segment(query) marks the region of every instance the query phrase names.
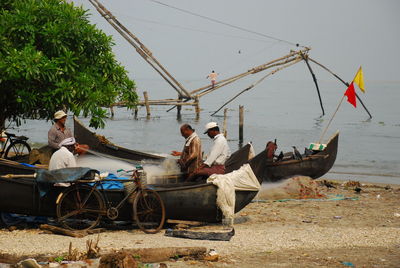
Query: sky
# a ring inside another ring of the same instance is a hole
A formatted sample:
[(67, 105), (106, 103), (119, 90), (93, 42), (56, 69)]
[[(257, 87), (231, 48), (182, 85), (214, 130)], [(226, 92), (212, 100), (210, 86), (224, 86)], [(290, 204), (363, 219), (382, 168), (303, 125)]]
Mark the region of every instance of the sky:
[[(359, 66), (363, 67), (365, 81), (400, 81), (400, 57), (397, 51), (400, 46), (400, 15), (400, 0), (282, 0), (278, 1), (260, 0), (241, 1), (237, 0), (205, 0), (201, 1), (185, 0), (159, 0), (169, 7), (151, 0), (99, 0), (103, 5), (150, 49), (155, 57), (187, 88), (196, 88), (207, 84), (205, 77), (213, 69), (224, 78), (232, 76), (269, 61), (288, 54), (291, 49), (296, 49), (295, 44), (311, 47), (310, 56), (327, 67), (347, 81), (352, 80)], [(75, 5), (81, 5), (91, 13), (89, 19), (107, 34), (114, 37), (115, 45), (113, 49), (117, 58), (127, 68), (130, 77), (136, 81), (138, 88), (151, 87), (153, 82), (161, 81), (160, 77), (112, 27), (101, 17), (88, 0), (73, 0)], [(305, 64), (301, 62), (274, 75), (274, 79), (283, 80), (306, 80), (311, 79)], [(276, 38), (273, 39), (231, 27), (180, 11), (172, 7), (177, 8)], [(335, 79), (319, 67), (311, 65), (319, 80)]]

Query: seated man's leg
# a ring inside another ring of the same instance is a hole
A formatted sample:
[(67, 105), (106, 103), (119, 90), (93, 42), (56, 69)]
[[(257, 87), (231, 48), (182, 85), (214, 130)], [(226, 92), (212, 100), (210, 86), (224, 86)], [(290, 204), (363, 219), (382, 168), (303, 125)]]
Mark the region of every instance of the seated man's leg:
[(223, 165), (214, 165), (210, 167), (205, 167), (200, 169), (189, 177), (187, 180), (187, 181), (191, 181), (205, 180), (210, 176), (213, 174), (224, 174), (225, 172), (225, 166)]

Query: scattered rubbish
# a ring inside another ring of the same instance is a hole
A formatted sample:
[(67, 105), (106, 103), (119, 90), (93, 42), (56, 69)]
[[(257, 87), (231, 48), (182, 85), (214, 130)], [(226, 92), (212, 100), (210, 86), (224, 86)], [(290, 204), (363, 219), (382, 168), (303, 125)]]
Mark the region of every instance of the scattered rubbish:
[(381, 197), (381, 195), (379, 193), (376, 197), (376, 199), (380, 199)]
[(341, 262), (343, 265), (351, 267), (355, 267), (355, 265), (353, 263), (349, 262)]
[(332, 218), (337, 219), (342, 219), (342, 216), (335, 216)]
[(206, 256), (204, 256), (204, 260), (209, 261), (218, 261), (219, 257), (219, 255), (215, 249), (210, 249), (210, 250)]
[(328, 188), (336, 188), (336, 187), (332, 182), (325, 180), (323, 180), (319, 182), (321, 186), (326, 186)]
[(234, 237), (235, 231), (233, 227), (229, 232), (211, 232), (197, 231), (177, 230), (167, 229), (165, 232), (165, 236), (166, 236), (191, 239), (206, 240), (226, 241), (230, 241), (233, 235)]
[(356, 181), (350, 181), (352, 180), (345, 182), (341, 185), (344, 186), (346, 188), (358, 187), (362, 187), (361, 186), (360, 182)]
[(396, 217), (400, 217), (400, 213), (394, 213), (395, 218)]
[(312, 223), (312, 220), (310, 220), (306, 219), (308, 220), (304, 220), (301, 222), (308, 223)]
[(28, 259), (24, 260), (23, 260), (18, 263), (17, 262), (17, 267), (26, 268), (41, 268), (42, 266), (38, 264), (36, 260), (31, 258)]
[(362, 190), (360, 187), (356, 187), (355, 186), (354, 191), (359, 194)]

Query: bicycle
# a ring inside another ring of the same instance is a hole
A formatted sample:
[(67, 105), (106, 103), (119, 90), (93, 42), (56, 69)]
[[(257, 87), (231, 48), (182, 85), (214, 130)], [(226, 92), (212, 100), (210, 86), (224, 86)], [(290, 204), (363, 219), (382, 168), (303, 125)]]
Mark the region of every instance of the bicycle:
[[(56, 202), (57, 206), (56, 210), (57, 220), (64, 227), (71, 230), (86, 230), (94, 228), (100, 223), (102, 216), (106, 216), (109, 220), (114, 220), (118, 218), (119, 210), (129, 197), (133, 199), (133, 213), (134, 219), (139, 228), (146, 233), (154, 234), (160, 231), (164, 224), (166, 215), (164, 205), (162, 199), (156, 191), (146, 188), (142, 185), (141, 176), (138, 170), (134, 170), (130, 179), (116, 179), (80, 180), (71, 186), (58, 197)], [(133, 187), (128, 187), (128, 192), (122, 200), (114, 207), (108, 199), (103, 187), (103, 181), (110, 181), (133, 182)]]
[[(14, 134), (6, 132), (2, 132), (6, 135), (5, 139), (2, 134), (0, 138), (5, 141), (1, 147), (0, 156), (6, 159), (13, 160), (17, 161), (18, 160), (27, 155), (29, 155), (31, 148), (27, 142), (26, 141), (30, 138), (23, 136), (17, 136)], [(10, 144), (7, 146), (8, 142)]]

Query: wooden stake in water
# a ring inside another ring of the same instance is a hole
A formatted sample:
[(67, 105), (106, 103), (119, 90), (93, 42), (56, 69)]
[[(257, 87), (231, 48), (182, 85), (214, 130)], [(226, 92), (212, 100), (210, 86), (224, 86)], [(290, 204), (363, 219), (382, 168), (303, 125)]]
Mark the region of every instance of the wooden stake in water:
[(243, 133), (244, 117), (244, 107), (241, 105), (239, 105), (239, 143), (240, 145), (243, 144)]
[(150, 118), (151, 113), (150, 112), (150, 108), (149, 104), (148, 95), (147, 91), (144, 91), (143, 93), (144, 97), (146, 110), (147, 114), (147, 118)]
[(223, 134), (225, 137), (226, 139), (227, 135), (227, 110), (229, 109), (225, 108), (224, 110), (224, 114), (223, 129)]

